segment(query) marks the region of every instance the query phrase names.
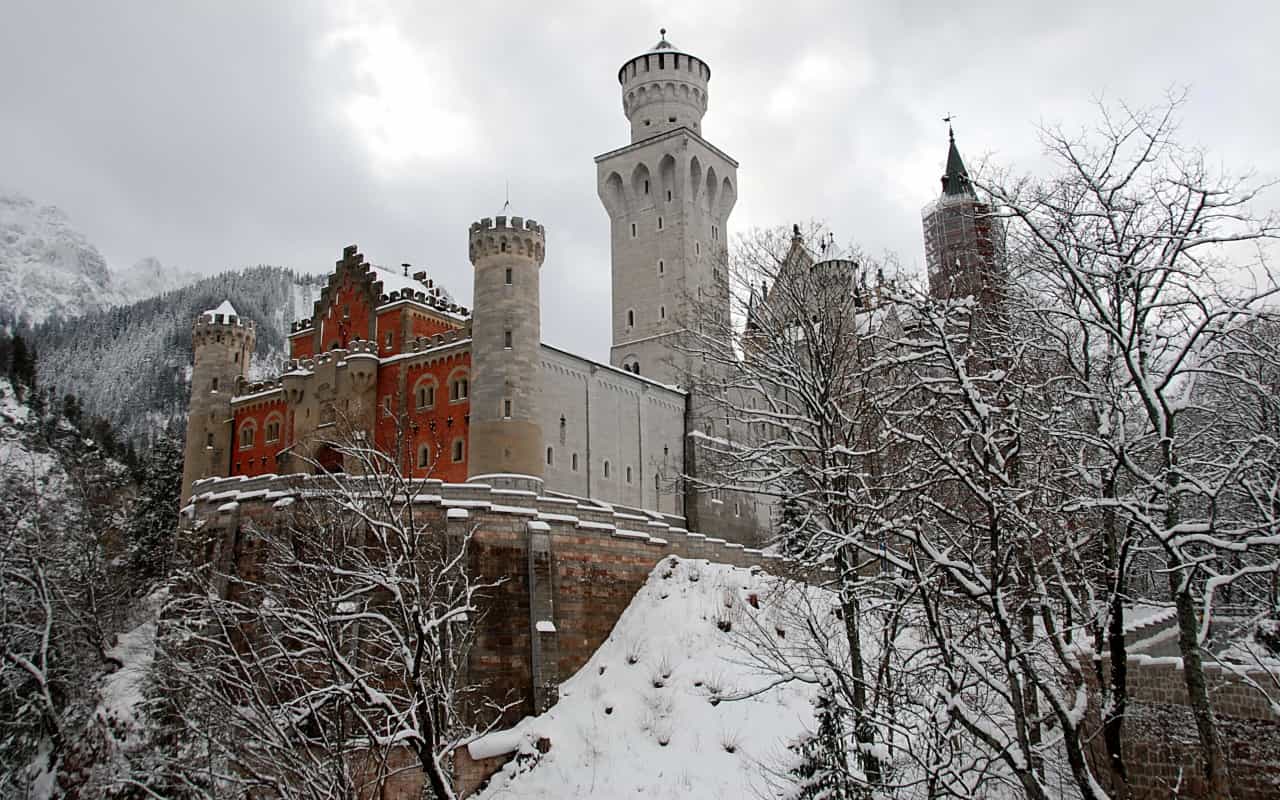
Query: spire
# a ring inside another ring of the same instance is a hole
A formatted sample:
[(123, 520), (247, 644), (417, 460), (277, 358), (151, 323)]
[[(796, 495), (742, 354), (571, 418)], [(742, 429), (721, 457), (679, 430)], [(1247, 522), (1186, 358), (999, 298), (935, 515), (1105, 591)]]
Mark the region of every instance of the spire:
[(951, 123), (952, 117), (949, 115), (943, 119), (948, 123), (949, 137), (949, 148), (945, 172), (942, 179), (943, 194), (947, 196), (963, 196), (976, 197), (964, 164), (955, 142), (954, 133)]

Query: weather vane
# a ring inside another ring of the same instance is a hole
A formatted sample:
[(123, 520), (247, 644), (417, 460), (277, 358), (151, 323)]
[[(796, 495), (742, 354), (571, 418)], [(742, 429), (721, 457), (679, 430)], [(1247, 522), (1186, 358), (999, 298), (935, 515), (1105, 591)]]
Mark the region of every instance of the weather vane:
[(948, 124), (949, 135), (952, 140), (954, 139), (954, 132), (951, 123), (955, 117), (951, 112), (947, 112), (947, 114), (941, 119)]
[(505, 183), (505, 200), (503, 208), (503, 213), (506, 214), (509, 208), (510, 204), (509, 181), (508, 179)]

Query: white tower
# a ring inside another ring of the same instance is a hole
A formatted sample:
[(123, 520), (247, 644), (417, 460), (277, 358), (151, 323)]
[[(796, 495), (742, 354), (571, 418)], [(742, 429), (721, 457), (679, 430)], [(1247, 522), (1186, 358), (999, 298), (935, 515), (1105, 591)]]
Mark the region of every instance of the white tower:
[(611, 219), (612, 283), (612, 364), (669, 384), (684, 383), (684, 371), (676, 348), (677, 336), (691, 318), (690, 302), (718, 304), (727, 319), (729, 308), (726, 260), (727, 220), (737, 199), (737, 162), (701, 137), (701, 119), (707, 107), (708, 66), (699, 58), (674, 48), (662, 30), (663, 38), (650, 50), (625, 62), (618, 74), (625, 113), (631, 124), (631, 145), (597, 156), (598, 193)]

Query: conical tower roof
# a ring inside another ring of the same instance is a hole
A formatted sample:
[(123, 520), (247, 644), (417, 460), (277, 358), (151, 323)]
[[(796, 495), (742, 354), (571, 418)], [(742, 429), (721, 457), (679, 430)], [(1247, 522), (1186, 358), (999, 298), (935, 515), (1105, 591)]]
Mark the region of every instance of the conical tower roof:
[(965, 166), (956, 144), (953, 129), (949, 127), (949, 149), (945, 172), (941, 180), (944, 196), (963, 196), (976, 197)]

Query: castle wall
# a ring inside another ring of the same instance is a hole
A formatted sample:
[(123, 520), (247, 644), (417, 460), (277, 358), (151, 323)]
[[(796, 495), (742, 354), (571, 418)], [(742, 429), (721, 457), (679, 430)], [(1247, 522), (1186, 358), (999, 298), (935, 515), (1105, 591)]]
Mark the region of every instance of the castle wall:
[[(230, 475), (253, 476), (278, 472), (276, 456), (284, 447), (284, 433), (288, 410), (282, 389), (276, 389), (259, 399), (249, 402), (236, 401), (233, 405), (234, 422), (231, 443), (232, 452)], [(248, 448), (242, 444), (242, 434), (246, 428), (252, 429), (253, 442)], [(275, 439), (268, 439), (268, 424), (272, 422), (279, 422), (279, 432)]]
[[(685, 394), (679, 391), (543, 344), (540, 353), (542, 393), (541, 405), (543, 438), (553, 457), (543, 469), (547, 490), (679, 515), (683, 513), (682, 497), (674, 484), (684, 467), (683, 451)], [(609, 476), (605, 476), (604, 462), (609, 462)], [(631, 480), (627, 480), (627, 468), (631, 468)]]

